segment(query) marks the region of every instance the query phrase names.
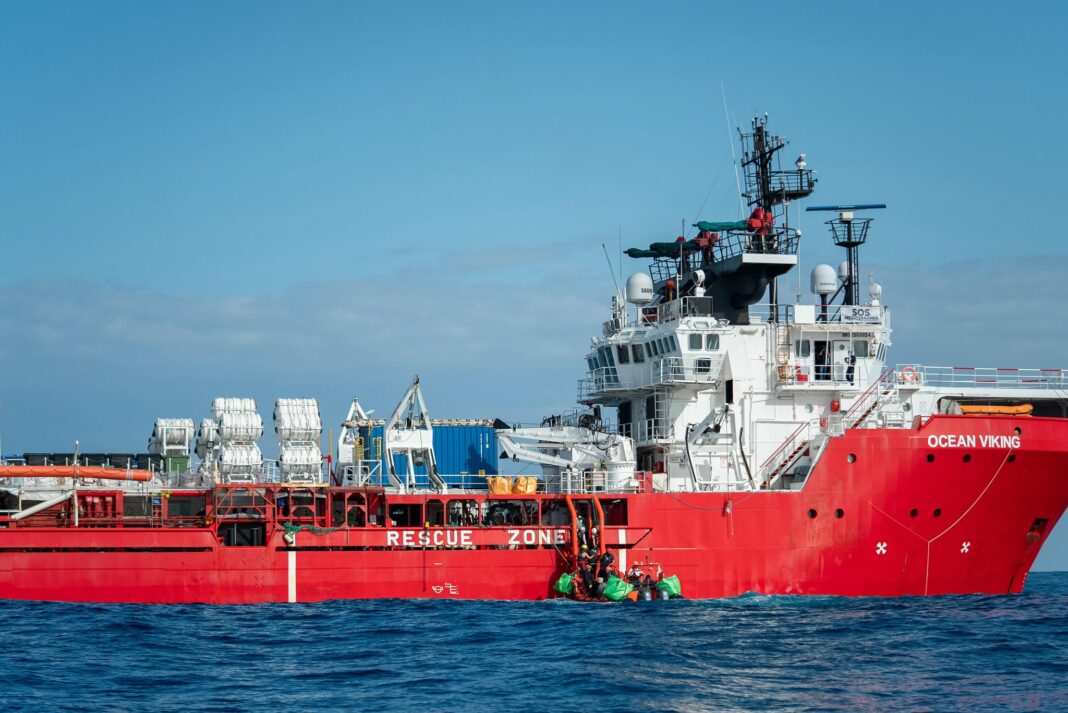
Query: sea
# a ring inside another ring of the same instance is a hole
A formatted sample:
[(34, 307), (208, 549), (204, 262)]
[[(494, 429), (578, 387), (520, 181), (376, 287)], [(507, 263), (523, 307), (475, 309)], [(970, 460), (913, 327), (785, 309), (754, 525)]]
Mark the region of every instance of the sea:
[(493, 711), (528, 712), (847, 710), (851, 711), (1068, 710), (1068, 573), (1032, 573), (1022, 595), (891, 598), (800, 597), (748, 595), (728, 600), (606, 603), (383, 600), (235, 606), (177, 605), (98, 605), (0, 601), (4, 632), (2, 680), (7, 711), (252, 711), (271, 713), (306, 711)]

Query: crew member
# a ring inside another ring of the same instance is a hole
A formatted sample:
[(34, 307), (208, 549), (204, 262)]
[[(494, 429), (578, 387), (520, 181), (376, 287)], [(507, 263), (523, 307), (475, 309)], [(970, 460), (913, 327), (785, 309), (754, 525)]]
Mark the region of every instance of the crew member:
[(846, 366), (846, 379), (851, 386), (854, 382), (854, 372), (856, 361), (856, 355), (850, 350), (845, 360)]
[(598, 577), (607, 583), (609, 577), (614, 571), (613, 565), (616, 557), (610, 552), (606, 552), (599, 558), (599, 568), (597, 574)]
[(581, 545), (578, 557), (578, 569), (579, 575), (587, 592), (591, 591), (593, 582), (593, 555), (591, 554), (587, 545)]

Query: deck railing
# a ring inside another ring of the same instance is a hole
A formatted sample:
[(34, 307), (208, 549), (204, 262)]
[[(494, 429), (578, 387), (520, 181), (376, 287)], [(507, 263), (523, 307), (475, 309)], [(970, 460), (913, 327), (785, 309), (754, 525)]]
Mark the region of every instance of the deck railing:
[(717, 382), (721, 374), (724, 360), (723, 354), (710, 353), (706, 356), (667, 357), (636, 365), (604, 367), (588, 371), (586, 377), (578, 381), (578, 400), (585, 401), (595, 394), (616, 391), (630, 391), (675, 383), (711, 384)]
[(895, 379), (900, 386), (922, 386), (940, 388), (984, 388), (1027, 389), (1051, 389), (1055, 390), (1068, 388), (1068, 369), (1028, 369), (999, 367), (937, 366), (911, 364), (898, 366), (895, 371)]

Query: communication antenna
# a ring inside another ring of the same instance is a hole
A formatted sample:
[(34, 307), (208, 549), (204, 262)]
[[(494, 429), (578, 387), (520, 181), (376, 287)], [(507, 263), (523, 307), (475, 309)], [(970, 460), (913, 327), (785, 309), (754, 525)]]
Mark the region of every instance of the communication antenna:
[(614, 285), (616, 294), (621, 295), (619, 284), (616, 278), (615, 270), (614, 270), (606, 247), (604, 243), (602, 243), (602, 247), (609, 269), (609, 273)]
[(739, 169), (734, 146), (734, 140), (731, 131), (731, 122), (727, 104), (724, 81), (721, 81), (721, 92), (723, 101), (725, 116), (726, 128), (728, 135), (728, 143), (730, 147), (736, 182), (737, 193), (739, 202), (739, 218), (745, 217), (745, 208), (741, 188)]
[(835, 244), (846, 249), (848, 258), (842, 267), (841, 273), (843, 292), (843, 305), (860, 305), (859, 260), (859, 247), (865, 243), (872, 218), (858, 218), (854, 215), (856, 211), (887, 208), (885, 203), (871, 203), (869, 204), (857, 204), (818, 206), (807, 207), (805, 211), (825, 211), (838, 212), (839, 216), (825, 223), (830, 226)]

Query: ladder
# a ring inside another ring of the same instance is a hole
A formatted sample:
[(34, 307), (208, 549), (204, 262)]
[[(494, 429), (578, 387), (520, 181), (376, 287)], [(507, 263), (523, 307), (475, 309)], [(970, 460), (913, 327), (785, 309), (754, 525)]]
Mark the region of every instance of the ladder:
[(653, 394), (654, 402), (654, 431), (657, 440), (666, 439), (670, 439), (669, 396), (666, 391), (657, 389)]
[(791, 353), (790, 325), (779, 323), (776, 327), (776, 363), (778, 367), (784, 367), (788, 366)]

